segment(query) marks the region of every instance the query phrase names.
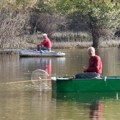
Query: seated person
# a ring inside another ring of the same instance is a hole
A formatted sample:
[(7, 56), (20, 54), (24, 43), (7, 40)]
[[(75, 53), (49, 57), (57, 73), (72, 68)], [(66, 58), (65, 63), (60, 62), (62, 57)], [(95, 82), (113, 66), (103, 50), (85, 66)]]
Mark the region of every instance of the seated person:
[(87, 68), (84, 67), (84, 72), (83, 73), (79, 73), (75, 75), (75, 78), (93, 78), (98, 77), (96, 78), (100, 77), (100, 76), (102, 72), (102, 61), (100, 57), (101, 56), (96, 55), (94, 47), (89, 47), (88, 49), (88, 53), (90, 57), (89, 60), (89, 64)]
[(37, 47), (38, 52), (39, 51), (44, 50), (51, 51), (51, 42), (49, 38), (48, 39), (47, 34), (43, 34), (42, 37), (43, 35), (43, 41), (38, 44)]

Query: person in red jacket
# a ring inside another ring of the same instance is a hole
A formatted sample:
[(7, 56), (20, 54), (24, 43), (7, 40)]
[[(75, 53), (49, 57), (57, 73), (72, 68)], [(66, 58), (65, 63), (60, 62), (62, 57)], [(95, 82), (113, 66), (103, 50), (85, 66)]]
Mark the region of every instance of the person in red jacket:
[(43, 41), (38, 44), (37, 47), (38, 52), (39, 51), (44, 50), (51, 51), (51, 42), (49, 38), (48, 38), (46, 33), (44, 33), (43, 36)]
[(75, 75), (75, 78), (89, 78), (100, 77), (100, 76), (102, 73), (102, 61), (100, 57), (101, 56), (96, 55), (95, 50), (95, 48), (93, 47), (89, 47), (88, 49), (88, 53), (90, 57), (89, 60), (89, 64), (87, 68), (85, 67), (83, 67), (84, 71), (83, 69), (84, 72), (83, 73), (79, 73)]

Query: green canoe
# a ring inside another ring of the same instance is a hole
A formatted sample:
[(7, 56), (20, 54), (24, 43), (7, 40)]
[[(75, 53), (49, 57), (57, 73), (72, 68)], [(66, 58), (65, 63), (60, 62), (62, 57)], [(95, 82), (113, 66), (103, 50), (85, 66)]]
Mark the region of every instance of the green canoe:
[(116, 92), (120, 91), (120, 76), (105, 76), (107, 77), (96, 79), (98, 78), (87, 79), (83, 79), (67, 78), (57, 78), (52, 80), (52, 90), (57, 93), (59, 92), (59, 93), (63, 92), (61, 93), (68, 92), (75, 92), (73, 93), (77, 92), (75, 93), (80, 92), (87, 92), (85, 91), (90, 92), (110, 92), (108, 91)]

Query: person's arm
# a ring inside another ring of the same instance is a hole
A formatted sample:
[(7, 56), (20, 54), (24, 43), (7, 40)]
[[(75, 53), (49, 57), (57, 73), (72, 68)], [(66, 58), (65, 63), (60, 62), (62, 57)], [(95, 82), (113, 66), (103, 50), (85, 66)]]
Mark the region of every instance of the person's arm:
[(47, 43), (47, 39), (45, 39), (39, 44), (43, 45)]
[(37, 45), (41, 46), (39, 45), (44, 45), (46, 43), (46, 39), (45, 39)]
[(101, 74), (102, 72), (102, 61), (100, 57), (97, 57), (97, 61), (96, 68), (96, 72)]

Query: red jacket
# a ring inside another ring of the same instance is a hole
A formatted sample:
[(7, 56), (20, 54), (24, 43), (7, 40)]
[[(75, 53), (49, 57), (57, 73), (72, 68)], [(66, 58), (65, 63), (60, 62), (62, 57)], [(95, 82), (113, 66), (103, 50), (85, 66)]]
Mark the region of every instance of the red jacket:
[(101, 58), (97, 55), (93, 56), (91, 56), (89, 60), (89, 65), (87, 69), (87, 70), (84, 71), (86, 72), (95, 72), (101, 74), (102, 72), (102, 62)]
[(51, 48), (51, 42), (49, 38), (45, 38), (43, 41), (38, 44), (39, 45), (43, 45), (48, 48)]

